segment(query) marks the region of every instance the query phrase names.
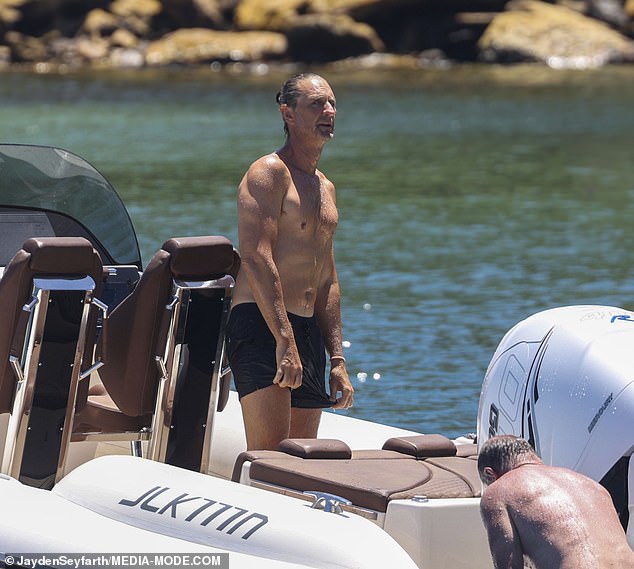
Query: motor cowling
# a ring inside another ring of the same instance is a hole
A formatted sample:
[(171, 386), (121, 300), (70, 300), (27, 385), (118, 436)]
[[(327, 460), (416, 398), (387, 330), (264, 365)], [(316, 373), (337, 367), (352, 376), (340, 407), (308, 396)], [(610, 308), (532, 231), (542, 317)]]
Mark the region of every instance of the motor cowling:
[(480, 397), (477, 425), (479, 445), (495, 434), (512, 434), (529, 440), (546, 464), (568, 467), (603, 482), (611, 492), (622, 520), (627, 526), (628, 508), (634, 486), (634, 473), (629, 465), (634, 445), (634, 432), (631, 427), (634, 423), (634, 313), (617, 307), (587, 305), (563, 307), (540, 312), (517, 324), (502, 339), (487, 369)]

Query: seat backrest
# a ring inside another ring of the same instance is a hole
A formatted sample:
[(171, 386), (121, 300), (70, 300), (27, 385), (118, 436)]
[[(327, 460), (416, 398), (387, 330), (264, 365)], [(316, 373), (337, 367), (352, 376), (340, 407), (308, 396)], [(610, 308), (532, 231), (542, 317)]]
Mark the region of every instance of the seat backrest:
[(216, 236), (173, 238), (164, 243), (162, 247), (152, 258), (133, 292), (127, 297), (111, 312), (99, 347), (106, 363), (100, 370), (100, 377), (108, 393), (120, 410), (128, 416), (141, 416), (154, 412), (160, 374), (155, 359), (157, 355), (163, 358), (170, 321), (170, 305), (174, 281), (201, 281), (212, 280), (228, 274), (236, 276), (239, 265), (239, 258), (228, 238)]
[[(28, 239), (5, 267), (0, 284), (0, 413), (5, 413), (11, 410), (16, 379), (9, 361), (10, 356), (21, 357), (28, 321), (28, 314), (22, 307), (29, 302), (33, 289), (34, 279), (38, 277), (46, 278), (57, 277), (72, 278), (90, 276), (95, 284), (94, 294), (98, 296), (103, 278), (103, 268), (100, 257), (88, 240), (80, 237), (42, 237)], [(94, 319), (89, 323), (84, 352), (91, 355), (94, 342)], [(87, 391), (87, 385), (81, 390), (84, 398)]]

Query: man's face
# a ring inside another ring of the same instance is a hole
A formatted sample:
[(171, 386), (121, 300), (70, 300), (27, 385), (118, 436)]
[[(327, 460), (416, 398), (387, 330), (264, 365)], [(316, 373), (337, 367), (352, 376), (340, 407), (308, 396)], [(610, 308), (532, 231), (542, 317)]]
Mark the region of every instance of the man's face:
[(298, 98), (294, 108), (288, 107), (284, 111), (292, 114), (285, 114), (288, 126), (300, 134), (308, 136), (313, 135), (329, 141), (334, 135), (334, 131), (336, 112), (336, 101), (333, 91), (326, 81), (318, 77), (312, 77), (304, 80), (301, 85), (302, 93)]

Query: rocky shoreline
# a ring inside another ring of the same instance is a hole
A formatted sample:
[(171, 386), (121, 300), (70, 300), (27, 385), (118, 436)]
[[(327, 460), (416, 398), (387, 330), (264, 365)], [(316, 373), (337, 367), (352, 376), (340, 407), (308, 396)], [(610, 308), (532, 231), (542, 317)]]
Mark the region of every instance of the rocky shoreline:
[(537, 62), (557, 68), (589, 68), (614, 63), (634, 63), (634, 0), (560, 0), (553, 2), (531, 0), (318, 0), (0, 0), (0, 69), (29, 66), (39, 70), (56, 69), (203, 66), (219, 69), (229, 65), (263, 66), (279, 63), (323, 64), (354, 59), (359, 65), (392, 67), (438, 65), (453, 61), (496, 63)]

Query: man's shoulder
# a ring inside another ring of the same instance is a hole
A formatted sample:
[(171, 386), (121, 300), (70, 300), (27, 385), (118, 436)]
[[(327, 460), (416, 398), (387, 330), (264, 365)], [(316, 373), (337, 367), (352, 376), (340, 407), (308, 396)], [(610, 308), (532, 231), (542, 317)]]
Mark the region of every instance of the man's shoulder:
[(481, 498), (481, 506), (483, 509), (487, 508), (491, 508), (499, 502), (501, 497), (504, 493), (504, 486), (500, 484), (501, 480), (497, 480), (496, 482), (488, 486), (483, 490)]
[(266, 171), (275, 174), (285, 174), (289, 172), (286, 165), (276, 152), (275, 152), (262, 156), (253, 162), (249, 168), (249, 172), (259, 172)]
[(241, 189), (246, 189), (250, 191), (262, 190), (267, 192), (272, 191), (284, 191), (288, 184), (290, 178), (290, 174), (286, 166), (276, 153), (272, 153), (261, 157), (254, 161), (249, 168), (241, 184)]
[(524, 473), (514, 470), (507, 473), (485, 488), (482, 495), (481, 503), (483, 507), (492, 508), (504, 504), (508, 504), (523, 497), (526, 493), (528, 487), (531, 481), (530, 477), (524, 476)]

